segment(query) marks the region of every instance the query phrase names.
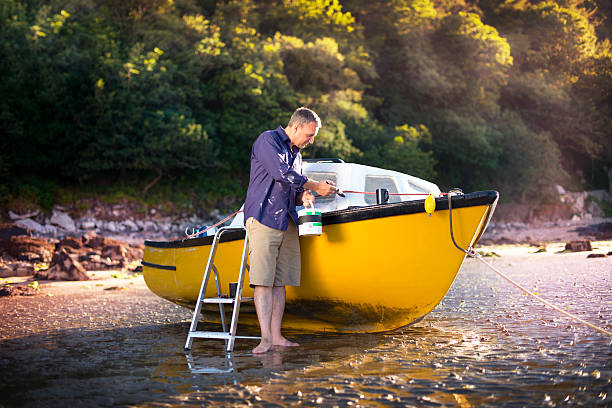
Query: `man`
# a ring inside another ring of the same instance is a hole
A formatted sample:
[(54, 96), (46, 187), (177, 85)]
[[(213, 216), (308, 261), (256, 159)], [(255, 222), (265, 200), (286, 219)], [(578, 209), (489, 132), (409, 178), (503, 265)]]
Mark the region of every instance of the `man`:
[(313, 142), (322, 122), (315, 112), (303, 106), (294, 112), (285, 128), (280, 127), (262, 133), (253, 144), (251, 159), (250, 180), (244, 207), (244, 217), (249, 238), (250, 284), (254, 289), (254, 300), (261, 331), (261, 343), (253, 349), (253, 353), (265, 353), (273, 346), (299, 346), (281, 335), (281, 326), (285, 305), (285, 286), (300, 286), (300, 252), (297, 225), (298, 220), (295, 206), (315, 201), (311, 189), (323, 196), (331, 195), (338, 190), (330, 180), (317, 182), (302, 175), (302, 162), (300, 150)]

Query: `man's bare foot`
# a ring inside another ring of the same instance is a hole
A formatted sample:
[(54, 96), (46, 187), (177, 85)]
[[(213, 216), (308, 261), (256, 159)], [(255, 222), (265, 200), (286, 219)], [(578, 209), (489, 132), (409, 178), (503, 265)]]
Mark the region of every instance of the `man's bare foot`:
[(270, 350), (273, 345), (273, 343), (267, 340), (262, 339), (259, 345), (255, 347), (252, 351), (253, 354), (256, 354), (265, 353)]
[(273, 340), (273, 345), (278, 346), (283, 346), (287, 347), (294, 346), (299, 346), (299, 344), (295, 342), (293, 342), (281, 336), (280, 338), (276, 339)]

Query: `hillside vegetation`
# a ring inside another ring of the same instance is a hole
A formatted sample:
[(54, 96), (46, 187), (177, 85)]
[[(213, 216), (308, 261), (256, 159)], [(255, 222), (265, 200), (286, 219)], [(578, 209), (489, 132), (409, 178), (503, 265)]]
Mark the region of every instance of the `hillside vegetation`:
[(444, 188), (459, 186), (466, 190), (499, 189), (505, 202), (539, 203), (552, 197), (555, 182), (571, 189), (605, 188), (612, 163), (612, 54), (609, 40), (611, 5), (605, 0), (512, 1), (471, 0), (246, 0), (242, 1), (184, 0), (2, 0), (0, 7), (0, 121), (0, 195), (4, 205), (24, 200), (45, 208), (70, 199), (75, 192), (121, 194), (146, 200), (162, 199), (210, 205), (232, 206), (242, 201), (247, 184), (251, 144), (260, 132), (285, 124), (295, 107), (306, 105), (319, 112), (324, 124), (314, 144), (303, 151), (306, 157), (332, 157), (401, 171), (434, 181)]

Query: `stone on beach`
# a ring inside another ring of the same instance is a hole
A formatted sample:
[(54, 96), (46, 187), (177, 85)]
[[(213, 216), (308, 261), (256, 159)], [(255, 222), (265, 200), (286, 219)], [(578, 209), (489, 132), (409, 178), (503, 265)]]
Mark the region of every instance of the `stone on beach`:
[(18, 219), (15, 223), (16, 226), (38, 233), (43, 234), (47, 232), (47, 228), (39, 223), (31, 219), (27, 218), (25, 219)]
[(29, 276), (35, 274), (35, 268), (30, 263), (24, 262), (15, 262), (0, 266), (0, 278), (4, 278), (14, 276)]
[(35, 274), (36, 279), (53, 280), (88, 280), (90, 279), (83, 265), (75, 259), (67, 252), (65, 248), (60, 248), (60, 250), (53, 255), (53, 257), (50, 268), (44, 271), (40, 271)]
[[(34, 275), (36, 279), (57, 280), (88, 280), (87, 271), (98, 270), (126, 270), (130, 262), (141, 260), (144, 253), (144, 244), (130, 244), (111, 238), (98, 236), (94, 231), (89, 231), (81, 237), (66, 236), (60, 240), (30, 237), (31, 231), (11, 225), (0, 225), (0, 253), (3, 257), (0, 261), (0, 277), (21, 276), (29, 276)], [(34, 263), (47, 263), (51, 262), (49, 269), (36, 272)]]
[(71, 232), (76, 230), (76, 225), (73, 219), (69, 215), (65, 213), (60, 211), (54, 210), (52, 215), (50, 219), (50, 223), (58, 226), (62, 228), (67, 231)]
[(59, 245), (60, 246), (64, 247), (68, 247), (76, 249), (79, 249), (83, 247), (83, 243), (82, 240), (69, 236), (67, 236), (60, 240)]
[(32, 296), (38, 294), (38, 291), (34, 288), (29, 286), (15, 285), (7, 285), (0, 287), (0, 297), (21, 296)]
[(607, 256), (606, 254), (600, 253), (593, 253), (588, 255), (587, 254), (587, 258), (606, 258)]
[(589, 240), (582, 240), (580, 241), (573, 241), (567, 242), (565, 246), (565, 250), (576, 252), (583, 251), (590, 251), (592, 250), (591, 243)]
[(32, 212), (24, 214), (17, 214), (10, 210), (9, 209), (8, 214), (10, 219), (13, 220), (19, 220), (34, 217), (38, 215), (40, 210), (36, 210)]
[(37, 238), (23, 235), (21, 236), (15, 236), (11, 237), (8, 243), (7, 253), (18, 260), (32, 262), (48, 262), (52, 259), (53, 253), (55, 249), (55, 245), (51, 243), (47, 240), (42, 238)]

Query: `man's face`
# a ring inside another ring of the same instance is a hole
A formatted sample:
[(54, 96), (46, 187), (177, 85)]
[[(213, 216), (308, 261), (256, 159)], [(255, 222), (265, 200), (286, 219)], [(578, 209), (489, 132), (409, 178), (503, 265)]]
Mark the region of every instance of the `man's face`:
[(295, 134), (293, 141), (292, 141), (294, 145), (301, 149), (314, 142), (314, 138), (318, 132), (318, 129), (315, 122), (311, 122), (307, 124), (300, 126), (296, 125)]

